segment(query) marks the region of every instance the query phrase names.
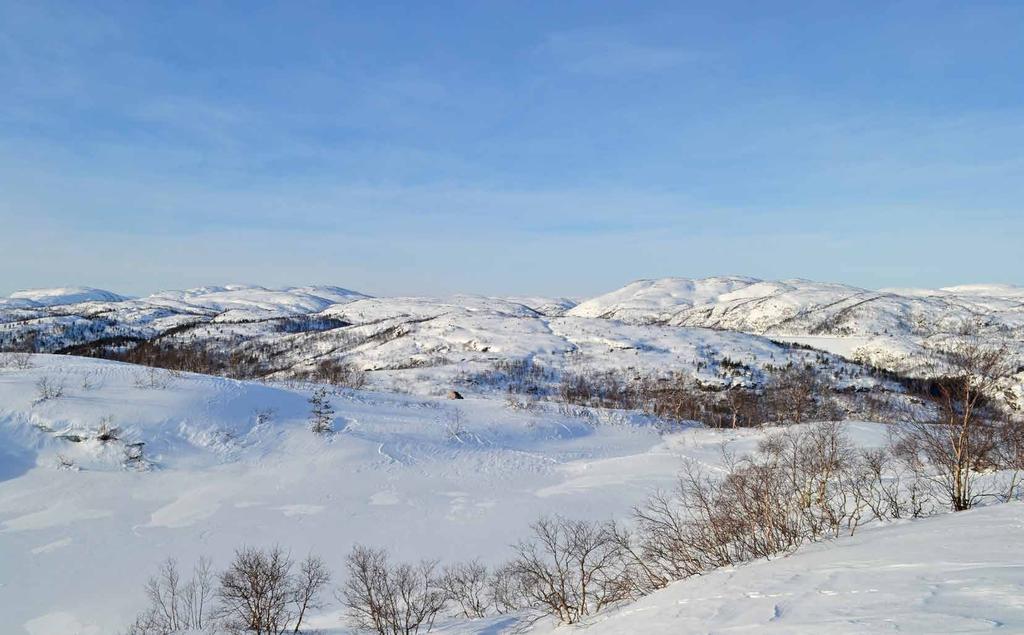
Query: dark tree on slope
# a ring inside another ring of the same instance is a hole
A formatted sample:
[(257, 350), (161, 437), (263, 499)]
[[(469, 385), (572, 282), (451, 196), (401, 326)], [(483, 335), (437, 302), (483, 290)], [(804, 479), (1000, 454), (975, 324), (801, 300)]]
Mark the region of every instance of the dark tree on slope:
[(328, 394), (326, 388), (320, 388), (315, 390), (309, 400), (311, 408), (310, 415), (310, 421), (311, 429), (314, 433), (321, 434), (327, 434), (331, 432), (334, 414), (334, 409), (328, 398)]

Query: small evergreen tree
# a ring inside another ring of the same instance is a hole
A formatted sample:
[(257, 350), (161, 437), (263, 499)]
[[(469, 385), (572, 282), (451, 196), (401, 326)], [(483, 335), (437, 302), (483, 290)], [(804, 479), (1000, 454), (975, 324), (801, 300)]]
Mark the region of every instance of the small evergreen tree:
[(334, 414), (334, 410), (332, 405), (328, 399), (326, 388), (319, 388), (313, 392), (309, 400), (311, 406), (310, 417), (311, 430), (315, 433), (320, 434), (327, 434), (331, 432)]

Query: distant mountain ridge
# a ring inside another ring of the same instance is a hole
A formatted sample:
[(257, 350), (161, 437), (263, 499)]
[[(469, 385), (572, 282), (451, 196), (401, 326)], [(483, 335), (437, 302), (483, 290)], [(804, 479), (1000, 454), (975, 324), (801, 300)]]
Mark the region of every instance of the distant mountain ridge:
[(1008, 285), (972, 285), (934, 290), (874, 291), (841, 284), (796, 280), (770, 281), (740, 277), (717, 277), (703, 279), (669, 278), (637, 281), (610, 293), (587, 300), (570, 311), (570, 315), (621, 320), (632, 323), (664, 324), (718, 328), (759, 333), (869, 335), (906, 330), (928, 335), (948, 327), (952, 319), (994, 318), (1013, 328), (1024, 324), (1024, 288)]
[(732, 381), (720, 364), (743, 359), (751, 368), (745, 381), (753, 381), (761, 367), (795, 356), (777, 343), (807, 345), (856, 363), (913, 375), (929, 373), (945, 340), (968, 322), (980, 325), (982, 336), (1008, 342), (1024, 369), (1024, 288), (999, 284), (968, 285), (932, 290), (869, 290), (842, 284), (795, 280), (771, 281), (742, 276), (667, 278), (635, 281), (619, 289), (578, 303), (564, 298), (460, 296), (444, 297), (376, 297), (337, 286), (308, 286), (277, 289), (251, 285), (210, 286), (130, 298), (99, 289), (73, 288), (19, 292), (0, 302), (0, 350), (76, 351), (95, 341), (99, 347), (131, 347), (142, 341), (158, 341), (163, 345), (198, 345), (259, 360), (271, 376), (285, 378), (308, 370), (324, 360), (343, 361), (370, 372), (388, 385), (432, 385), (481, 372), (496, 364), (529, 360), (555, 371), (574, 368), (603, 369), (634, 375), (683, 370), (716, 382)]

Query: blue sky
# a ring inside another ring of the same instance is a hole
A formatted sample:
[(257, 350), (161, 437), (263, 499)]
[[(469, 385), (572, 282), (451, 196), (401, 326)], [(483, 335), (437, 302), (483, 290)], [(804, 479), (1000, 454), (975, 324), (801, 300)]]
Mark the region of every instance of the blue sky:
[(1024, 282), (1024, 2), (405, 2), (279, 2), (57, 3), (0, 1), (0, 293), (27, 287), (84, 284), (132, 293), (234, 281), (274, 285), (331, 283), (379, 294), (468, 292), (585, 295), (606, 291), (636, 278), (728, 274), (841, 281), (868, 287), (949, 285), (973, 282)]

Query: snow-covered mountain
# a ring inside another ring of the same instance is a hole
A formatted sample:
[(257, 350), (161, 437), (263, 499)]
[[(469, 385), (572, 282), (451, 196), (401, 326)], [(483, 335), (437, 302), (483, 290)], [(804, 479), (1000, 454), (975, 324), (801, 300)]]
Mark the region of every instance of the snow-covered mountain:
[(857, 336), (890, 335), (910, 335), (927, 337), (956, 328), (966, 320), (981, 320), (988, 327), (1010, 334), (1024, 328), (1024, 288), (1007, 285), (978, 285), (932, 290), (891, 290), (873, 291), (840, 284), (811, 282), (806, 280), (769, 281), (738, 277), (700, 279), (670, 278), (637, 281), (615, 291), (583, 302), (570, 311), (571, 316), (615, 319), (631, 323), (699, 326), (764, 334)]
[(89, 287), (65, 287), (62, 288), (33, 289), (18, 291), (10, 295), (8, 299), (0, 299), (0, 308), (7, 306), (24, 308), (76, 304), (88, 302), (122, 302), (129, 298), (112, 292)]
[[(987, 286), (926, 291), (876, 292), (802, 281), (767, 282), (744, 278), (644, 281), (587, 301), (522, 297), (379, 298), (336, 287), (267, 288), (231, 286), (164, 292), (136, 299), (88, 289), (28, 293), (0, 302), (0, 347), (93, 354), (144, 346), (210, 350), (257, 362), (262, 383), (167, 371), (66, 355), (11, 356), (0, 372), (0, 620), (11, 633), (118, 633), (145, 604), (144, 581), (167, 556), (187, 564), (211, 554), (219, 567), (240, 544), (284, 544), (295, 553), (321, 553), (336, 571), (353, 543), (387, 546), (397, 558), (501, 562), (539, 514), (589, 519), (623, 518), (645, 493), (672, 486), (684, 461), (724, 470), (722, 451), (748, 453), (769, 433), (764, 429), (712, 430), (627, 410), (577, 409), (550, 402), (506, 401), (489, 378), (512, 362), (529, 365), (542, 383), (572, 372), (611, 370), (626, 379), (679, 371), (709, 386), (756, 385), (770, 367), (807, 362), (841, 388), (900, 388), (868, 370), (867, 361), (912, 371), (963, 318), (984, 319), (985, 335), (1020, 344), (1022, 296), (1014, 287)], [(745, 629), (784, 632), (865, 632), (881, 627), (877, 615), (889, 615), (898, 629), (925, 634), (952, 624), (966, 630), (993, 618), (1016, 629), (1024, 618), (1008, 598), (1019, 592), (1004, 536), (1022, 520), (1019, 503), (992, 510), (874, 529), (783, 558), (701, 575), (594, 618), (587, 626), (599, 633)], [(332, 395), (335, 435), (320, 439), (307, 430), (311, 384), (291, 381), (326, 360), (343, 361), (367, 372), (373, 392), (343, 390)], [(530, 626), (513, 615), (472, 620), (444, 619), (437, 632), (456, 634), (512, 632)], [(857, 448), (887, 445), (891, 428), (883, 423), (844, 423)], [(312, 616), (308, 626), (341, 635), (343, 609), (334, 603)], [(466, 396), (458, 402), (438, 397), (454, 387)], [(940, 597), (944, 612), (937, 618), (930, 597)], [(552, 623), (539, 622), (533, 631), (548, 632)], [(60, 397), (40, 396), (57, 385)]]
[(587, 300), (568, 312), (570, 316), (612, 319), (635, 324), (701, 327), (750, 333), (808, 345), (898, 372), (913, 374), (927, 373), (935, 358), (934, 349), (967, 324), (977, 325), (985, 337), (1007, 343), (1024, 364), (1024, 288), (1008, 285), (972, 285), (932, 290), (870, 290), (839, 284), (802, 280), (768, 281), (742, 277), (718, 277), (702, 279), (670, 278), (637, 281), (615, 291)]
[(966, 322), (979, 322), (986, 337), (1009, 342), (1024, 366), (1024, 289), (1007, 285), (973, 285), (934, 290), (867, 290), (845, 285), (801, 280), (767, 281), (746, 277), (717, 277), (701, 279), (671, 278), (640, 281), (577, 304), (566, 298), (457, 296), (445, 298), (375, 297), (337, 287), (295, 287), (280, 289), (239, 285), (160, 292), (137, 300), (87, 288), (21, 292), (0, 303), (0, 348), (83, 353), (83, 347), (130, 347), (142, 341), (157, 341), (164, 345), (198, 345), (259, 359), (260, 374), (283, 379), (307, 371), (324, 360), (344, 361), (371, 373), (371, 380), (380, 387), (432, 393), (502, 362), (529, 360), (557, 373), (566, 370), (613, 370), (628, 375), (646, 375), (680, 370), (708, 382), (732, 382), (721, 369), (722, 360), (737, 360), (752, 369), (744, 381), (756, 381), (761, 368), (807, 356), (777, 342), (810, 346), (848, 360), (910, 375), (932, 373), (938, 347)]

